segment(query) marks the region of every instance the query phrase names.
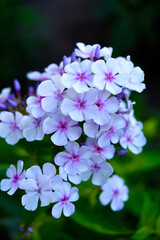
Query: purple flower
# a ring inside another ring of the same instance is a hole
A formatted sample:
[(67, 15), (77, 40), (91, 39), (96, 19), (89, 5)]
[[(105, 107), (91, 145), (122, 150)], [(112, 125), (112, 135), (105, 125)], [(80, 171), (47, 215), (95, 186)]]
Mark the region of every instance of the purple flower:
[(119, 107), (119, 102), (116, 97), (108, 97), (112, 94), (111, 93), (105, 90), (101, 91), (97, 90), (97, 96), (96, 100), (94, 104), (96, 105), (98, 110), (97, 111), (93, 119), (95, 122), (96, 123), (100, 125), (104, 125), (108, 123), (109, 122), (111, 118), (110, 114), (112, 114), (118, 111)]
[(7, 170), (6, 174), (8, 178), (11, 178), (9, 179), (3, 179), (1, 182), (1, 190), (4, 191), (9, 191), (7, 192), (9, 195), (13, 195), (15, 192), (19, 187), (20, 182), (25, 178), (25, 171), (22, 172), (23, 168), (23, 164), (24, 164), (22, 160), (19, 160), (17, 163), (17, 171), (14, 165), (10, 165), (10, 166)]
[(124, 128), (126, 124), (125, 120), (124, 119), (119, 113), (119, 115), (115, 115), (115, 114), (111, 116), (111, 121), (106, 125), (100, 127), (100, 131), (97, 134), (98, 142), (99, 146), (103, 147), (104, 146), (109, 145), (111, 141), (114, 144), (118, 143), (119, 140), (122, 136), (124, 132)]
[(37, 90), (39, 95), (40, 96), (42, 97), (41, 104), (42, 107), (44, 111), (49, 112), (54, 112), (56, 111), (58, 106), (63, 99), (64, 95), (64, 90), (65, 88), (63, 84), (62, 86), (61, 80), (61, 76), (59, 75), (54, 75), (51, 80), (48, 80), (44, 81), (39, 85)]
[(47, 80), (51, 78), (50, 74), (49, 74), (45, 72), (41, 73), (37, 71), (31, 71), (33, 72), (28, 72), (27, 75), (26, 75), (29, 80), (40, 81), (42, 81)]
[(51, 76), (59, 74), (62, 75), (64, 73), (63, 66), (63, 62), (64, 61), (60, 62), (59, 67), (58, 65), (53, 63), (48, 66), (45, 68), (45, 72)]
[(105, 183), (110, 175), (113, 173), (113, 169), (109, 163), (102, 157), (96, 154), (93, 154), (91, 159), (92, 161), (90, 165), (89, 170), (85, 172), (80, 174), (82, 181), (87, 181), (93, 173), (92, 179), (92, 183), (95, 185), (99, 186)]
[(23, 116), (22, 114), (16, 111), (15, 113), (15, 117), (13, 113), (5, 111), (4, 111), (0, 113), (0, 121), (1, 119), (0, 126), (0, 137), (5, 138), (7, 143), (12, 145), (16, 144), (19, 140), (19, 139), (23, 138), (21, 122), (21, 120)]
[(45, 111), (42, 109), (42, 105), (41, 100), (42, 102), (43, 97), (39, 96), (37, 92), (37, 97), (33, 96), (29, 96), (26, 101), (26, 102), (28, 106), (26, 107), (26, 111), (31, 114), (34, 118), (40, 118), (44, 116), (45, 115)]
[(6, 88), (2, 89), (1, 93), (0, 94), (0, 105), (3, 105), (3, 103), (5, 107), (5, 103), (8, 99), (11, 92), (11, 88), (7, 87), (9, 88)]
[(80, 184), (81, 182), (81, 177), (77, 174), (73, 175), (69, 174), (66, 173), (64, 167), (59, 167), (59, 173), (61, 177), (63, 180), (68, 181), (69, 179), (70, 182), (75, 184), (76, 185)]
[(43, 127), (43, 123), (45, 119), (45, 117), (41, 118), (34, 118), (31, 116), (24, 116), (21, 120), (21, 122), (23, 130), (23, 134), (24, 138), (26, 138), (27, 141), (42, 140), (44, 136)]
[(122, 91), (122, 87), (120, 86), (125, 86), (126, 83), (128, 79), (129, 78), (127, 74), (123, 73), (122, 74), (122, 70), (121, 65), (117, 59), (109, 58), (106, 64), (105, 61), (101, 60), (99, 60), (93, 63), (92, 66), (92, 70), (94, 74), (93, 83), (99, 90), (103, 90), (104, 88), (113, 94), (117, 94), (121, 92)]
[(96, 139), (91, 138), (87, 138), (86, 142), (86, 146), (94, 153), (95, 153), (103, 157), (104, 158), (111, 159), (113, 158), (115, 153), (115, 149), (113, 145), (110, 144), (102, 147), (101, 148), (98, 144), (98, 140)]
[(124, 184), (124, 180), (117, 175), (113, 175), (112, 177), (108, 179), (106, 183), (100, 188), (102, 188), (102, 192), (100, 195), (100, 200), (101, 204), (105, 206), (109, 204), (110, 201), (111, 203), (111, 209), (114, 211), (120, 211), (124, 206), (124, 202), (128, 200), (128, 194), (129, 190), (127, 186), (125, 185)]
[(80, 121), (92, 119), (97, 111), (97, 108), (94, 104), (96, 96), (95, 95), (95, 91), (92, 89), (91, 89), (86, 93), (77, 94), (73, 89), (67, 91), (68, 98), (65, 98), (62, 103), (61, 106), (61, 110), (64, 115), (69, 115), (72, 119), (76, 121)]
[(94, 122), (93, 120), (88, 120), (90, 121), (85, 122), (83, 125), (84, 132), (88, 137), (95, 138), (99, 128), (99, 125)]
[(89, 89), (87, 85), (89, 85), (89, 87), (92, 83), (93, 75), (91, 75), (92, 71), (91, 68), (92, 62), (89, 60), (85, 60), (80, 63), (78, 62), (74, 62), (70, 64), (68, 64), (65, 68), (65, 72), (62, 77), (62, 83), (65, 87), (69, 88), (73, 88), (77, 93), (80, 93), (87, 92)]
[(85, 146), (79, 147), (78, 143), (74, 142), (68, 142), (65, 146), (65, 151), (63, 152), (58, 153), (55, 157), (55, 160), (54, 160), (57, 165), (63, 167), (65, 172), (68, 174), (73, 175), (77, 175), (75, 174), (83, 172), (87, 171), (90, 165), (90, 160), (89, 160), (92, 154), (92, 152), (86, 147)]
[(143, 134), (140, 127), (138, 126), (134, 126), (136, 127), (129, 128), (126, 130), (124, 134), (120, 140), (121, 147), (122, 146), (125, 150), (128, 147), (132, 153), (133, 152), (134, 154), (138, 154), (142, 151), (142, 147), (146, 144), (146, 139)]
[(79, 126), (75, 125), (77, 124), (77, 122), (72, 120), (69, 116), (65, 116), (63, 115), (58, 111), (51, 117), (49, 117), (45, 119), (43, 126), (43, 130), (45, 134), (55, 133), (51, 136), (51, 140), (55, 145), (59, 146), (63, 146), (67, 144), (69, 138), (70, 141), (74, 141), (76, 140), (81, 136), (82, 130)]
[(61, 215), (63, 209), (63, 214), (67, 217), (71, 216), (74, 212), (75, 211), (75, 207), (71, 202), (77, 201), (79, 198), (78, 189), (75, 187), (71, 188), (71, 185), (68, 183), (64, 183), (62, 187), (58, 190), (53, 193), (53, 202), (58, 202), (53, 206), (52, 211), (52, 216), (55, 218), (59, 218)]

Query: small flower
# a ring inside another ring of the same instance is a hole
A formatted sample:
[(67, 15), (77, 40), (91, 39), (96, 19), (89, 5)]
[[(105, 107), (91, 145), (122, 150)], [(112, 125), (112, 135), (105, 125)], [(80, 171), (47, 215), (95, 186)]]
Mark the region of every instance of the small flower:
[(39, 96), (38, 92), (37, 94), (37, 98), (36, 96), (29, 96), (26, 101), (27, 104), (26, 111), (31, 114), (34, 118), (40, 118), (44, 116), (45, 115), (45, 111), (42, 109), (42, 105), (41, 100), (42, 102), (43, 97)]
[(63, 66), (63, 62), (64, 61), (60, 62), (59, 67), (58, 65), (53, 63), (48, 66), (45, 68), (45, 72), (51, 76), (59, 74), (62, 75), (64, 73)]
[(63, 209), (63, 214), (67, 217), (71, 216), (74, 212), (75, 211), (75, 207), (71, 202), (77, 201), (79, 198), (78, 189), (75, 187), (71, 188), (71, 185), (68, 183), (64, 183), (62, 187), (58, 190), (53, 193), (53, 202), (59, 202), (55, 204), (52, 209), (52, 216), (55, 218), (59, 218), (61, 215)]
[(76, 175), (78, 173), (84, 172), (87, 170), (88, 170), (90, 164), (90, 160), (89, 160), (92, 154), (92, 152), (86, 147), (85, 146), (79, 147), (78, 143), (74, 142), (68, 142), (65, 146), (65, 151), (63, 152), (58, 153), (55, 157), (55, 160), (54, 160), (57, 165), (63, 167), (65, 172), (68, 174), (72, 175)]
[(62, 103), (61, 106), (61, 110), (64, 115), (69, 115), (73, 120), (78, 121), (88, 120), (92, 119), (97, 111), (97, 108), (94, 104), (96, 96), (95, 95), (95, 91), (92, 89), (91, 89), (86, 93), (77, 94), (73, 89), (67, 91), (68, 98), (65, 98)]
[(11, 92), (11, 88), (7, 87), (9, 88), (6, 88), (2, 89), (1, 93), (0, 94), (0, 106), (1, 104), (5, 104), (5, 103), (8, 99)]
[(27, 141), (42, 140), (44, 136), (43, 127), (43, 123), (45, 119), (45, 117), (41, 118), (34, 118), (31, 116), (24, 116), (21, 120), (21, 122), (23, 130), (23, 134), (24, 138), (26, 138)]
[(80, 93), (87, 92), (89, 89), (87, 85), (91, 85), (92, 83), (93, 75), (91, 75), (92, 71), (91, 68), (92, 62), (89, 60), (85, 60), (80, 63), (78, 62), (74, 62), (70, 64), (68, 64), (65, 68), (65, 72), (62, 77), (62, 83), (65, 87), (69, 88), (73, 88), (77, 93)]
[(86, 121), (83, 125), (84, 132), (88, 137), (95, 138), (99, 128), (99, 125), (94, 122), (93, 120), (88, 120), (90, 121)]
[(75, 125), (78, 123), (74, 121), (68, 116), (65, 116), (63, 115), (58, 111), (51, 117), (46, 118), (43, 125), (43, 130), (45, 134), (55, 133), (51, 136), (51, 140), (55, 145), (59, 146), (63, 146), (67, 144), (68, 140), (73, 141), (77, 140), (81, 135), (82, 130), (79, 126)]
[(104, 146), (109, 145), (111, 141), (114, 144), (118, 143), (119, 140), (122, 136), (124, 132), (124, 128), (126, 125), (126, 123), (124, 119), (120, 114), (118, 115), (113, 114), (111, 117), (111, 121), (106, 125), (100, 127), (100, 131), (97, 134), (98, 142), (99, 146), (103, 147)]
[(115, 153), (115, 149), (113, 145), (110, 144), (103, 147), (100, 147), (98, 144), (98, 140), (96, 139), (91, 138), (87, 138), (86, 142), (86, 146), (94, 153), (95, 153), (101, 156), (106, 159), (106, 158), (108, 159), (112, 159)]
[(103, 90), (104, 88), (113, 94), (117, 94), (121, 92), (122, 91), (122, 87), (120, 86), (125, 86), (126, 83), (128, 79), (129, 78), (127, 74), (123, 73), (122, 72), (121, 65), (117, 59), (109, 58), (109, 59), (106, 64), (105, 61), (101, 60), (99, 60), (93, 63), (92, 66), (92, 70), (94, 74), (93, 83), (97, 89), (98, 88), (99, 90)]
[(105, 125), (110, 121), (111, 117), (110, 113), (111, 114), (112, 114), (118, 111), (119, 107), (119, 102), (116, 97), (108, 97), (112, 94), (111, 93), (105, 90), (101, 91), (97, 90), (97, 97), (95, 103), (94, 103), (97, 107), (97, 111), (93, 119), (95, 122), (96, 123), (100, 125)]
[(121, 140), (120, 138), (120, 143), (123, 148), (126, 149), (128, 147), (130, 151), (134, 153), (134, 154), (138, 154), (142, 151), (142, 147), (146, 144), (146, 139), (143, 134), (140, 127), (138, 126), (134, 126), (136, 127), (129, 128), (125, 131), (124, 136), (122, 136)]
[(96, 154), (93, 154), (91, 159), (92, 161), (90, 165), (89, 170), (79, 175), (81, 176), (82, 181), (87, 181), (93, 173), (92, 179), (92, 183), (95, 185), (99, 186), (103, 184), (107, 181), (108, 177), (113, 173), (113, 169), (109, 163), (102, 157)]
[(50, 76), (51, 75), (45, 72), (41, 73), (37, 71), (31, 71), (33, 72), (28, 72), (27, 75), (26, 75), (29, 80), (40, 81), (42, 81), (47, 80), (51, 78)]
[(24, 164), (22, 160), (19, 160), (17, 163), (17, 171), (14, 165), (10, 165), (10, 166), (7, 170), (6, 174), (8, 178), (11, 178), (9, 179), (3, 179), (1, 182), (1, 190), (4, 191), (9, 191), (7, 192), (9, 195), (13, 195), (15, 192), (19, 187), (20, 182), (25, 178), (25, 171), (22, 172), (23, 168), (23, 164)]
[(66, 181), (68, 181), (68, 180), (72, 183), (76, 185), (80, 184), (81, 182), (81, 177), (77, 174), (73, 175), (69, 174), (66, 173), (64, 167), (59, 167), (59, 173), (62, 179)]
[(124, 206), (124, 202), (128, 200), (128, 194), (129, 190), (127, 186), (125, 185), (124, 184), (124, 180), (117, 175), (113, 175), (112, 177), (108, 179), (106, 183), (100, 188), (102, 188), (102, 192), (100, 195), (100, 200), (101, 204), (105, 206), (109, 204), (110, 201), (111, 203), (111, 209), (114, 211), (120, 211)]
[(0, 126), (0, 137), (5, 138), (7, 143), (12, 145), (16, 144), (19, 140), (19, 139), (23, 138), (21, 122), (21, 120), (23, 116), (22, 114), (16, 111), (15, 113), (15, 117), (13, 113), (5, 111), (4, 111), (0, 113), (0, 121), (1, 119)]
[(54, 75), (51, 80), (48, 80), (44, 81), (39, 85), (37, 90), (39, 95), (40, 96), (42, 97), (41, 104), (42, 107), (45, 112), (54, 112), (56, 111), (59, 104), (60, 104), (64, 97), (64, 91), (65, 87), (61, 82), (61, 76), (59, 75)]

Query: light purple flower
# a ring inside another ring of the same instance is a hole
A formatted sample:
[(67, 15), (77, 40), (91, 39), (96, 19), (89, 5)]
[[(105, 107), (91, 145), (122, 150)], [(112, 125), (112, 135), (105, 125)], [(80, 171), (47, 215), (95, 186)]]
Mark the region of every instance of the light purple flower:
[(51, 76), (59, 74), (62, 75), (64, 72), (63, 66), (63, 62), (64, 61), (60, 62), (59, 67), (58, 65), (53, 63), (48, 66), (45, 68), (45, 72)]
[(138, 154), (142, 151), (142, 147), (146, 144), (146, 139), (143, 134), (140, 127), (138, 126), (134, 126), (136, 127), (129, 128), (126, 130), (124, 134), (120, 140), (121, 147), (122, 146), (125, 150), (128, 147), (130, 151), (134, 153), (134, 154)]
[(95, 153), (103, 157), (104, 158), (111, 159), (113, 158), (115, 153), (115, 149), (113, 145), (110, 144), (102, 147), (101, 148), (98, 144), (98, 140), (96, 139), (91, 138), (87, 138), (86, 142), (86, 146), (93, 152), (91, 153)]
[(76, 185), (80, 184), (81, 182), (81, 178), (78, 174), (72, 175), (66, 173), (64, 167), (59, 167), (59, 174), (63, 180), (68, 181), (68, 180), (72, 183)]
[(43, 129), (44, 133), (48, 134), (55, 133), (51, 136), (51, 140), (55, 145), (59, 146), (63, 146), (67, 144), (69, 138), (70, 141), (74, 141), (76, 140), (81, 136), (82, 130), (79, 126), (75, 125), (77, 124), (77, 122), (72, 120), (69, 116), (65, 116), (63, 115), (58, 111), (51, 117), (46, 118), (43, 125)]
[(37, 178), (31, 178), (23, 180), (20, 183), (20, 188), (25, 190), (26, 192), (26, 194), (22, 196), (22, 204), (25, 208), (25, 209), (33, 211), (37, 208), (39, 199), (40, 199), (41, 203), (41, 207), (49, 205), (52, 201), (53, 200), (52, 195), (53, 193), (51, 187), (51, 180), (49, 176), (45, 175), (39, 175), (35, 177)]
[(12, 145), (16, 144), (19, 140), (19, 139), (23, 138), (21, 122), (21, 120), (23, 116), (22, 114), (16, 111), (15, 114), (15, 116), (13, 113), (5, 111), (4, 111), (0, 113), (0, 121), (1, 119), (0, 126), (0, 137), (5, 138), (7, 143)]
[(60, 104), (64, 97), (64, 91), (65, 87), (61, 82), (61, 76), (59, 75), (54, 75), (51, 80), (48, 80), (44, 81), (39, 85), (37, 90), (39, 95), (40, 96), (42, 97), (41, 104), (42, 107), (44, 111), (48, 112), (52, 112), (56, 111), (59, 104)]
[(97, 107), (94, 104), (96, 98), (95, 94), (95, 90), (91, 89), (86, 93), (82, 93), (80, 94), (76, 93), (73, 89), (67, 91), (68, 96), (69, 97), (64, 99), (61, 105), (61, 110), (64, 115), (69, 115), (72, 119), (76, 121), (80, 121), (92, 119), (97, 111)]
[[(90, 58), (91, 61), (93, 61), (96, 51), (98, 45), (100, 49), (100, 45), (99, 44), (89, 45), (85, 45), (84, 43), (80, 42), (79, 42), (75, 45), (77, 45), (78, 49), (76, 47), (75, 52), (76, 56), (86, 59), (84, 58)], [(101, 49), (100, 50), (100, 57), (105, 57), (105, 59), (107, 59), (111, 57), (112, 51), (113, 50), (110, 46), (109, 48), (105, 47)]]
[(11, 92), (11, 88), (10, 87), (2, 89), (1, 93), (0, 94), (0, 104), (4, 104), (8, 99), (9, 96)]
[(35, 96), (29, 96), (26, 101), (27, 104), (26, 111), (31, 114), (34, 118), (40, 118), (44, 116), (45, 115), (45, 111), (42, 109), (42, 105), (41, 100), (42, 102), (43, 97), (39, 96), (38, 91), (37, 93), (37, 97)]
[(81, 93), (86, 92), (89, 90), (88, 85), (92, 85), (92, 83), (93, 75), (91, 75), (92, 71), (91, 68), (92, 62), (89, 60), (85, 60), (80, 63), (78, 62), (74, 62), (70, 64), (68, 64), (65, 68), (65, 72), (62, 77), (62, 84), (67, 88), (73, 88), (77, 93)]
[(129, 190), (127, 186), (125, 185), (124, 184), (124, 180), (117, 175), (113, 175), (112, 177), (108, 179), (106, 183), (100, 188), (102, 188), (102, 192), (100, 195), (100, 200), (101, 204), (105, 206), (109, 204), (110, 201), (111, 203), (111, 209), (114, 211), (120, 211), (124, 206), (124, 202), (128, 200), (128, 194)]
[(107, 181), (108, 177), (113, 173), (113, 169), (109, 163), (102, 157), (96, 154), (93, 154), (91, 159), (92, 161), (90, 165), (90, 166), (89, 170), (85, 172), (80, 174), (82, 181), (87, 181), (93, 173), (92, 179), (92, 183), (95, 185), (99, 186), (103, 184)]
[(126, 123), (122, 115), (117, 115), (113, 114), (111, 117), (111, 121), (106, 125), (100, 127), (100, 131), (97, 134), (98, 142), (99, 146), (103, 147), (104, 146), (109, 145), (111, 141), (114, 144), (118, 143), (119, 139), (123, 136), (124, 130), (125, 125), (126, 127)]
[(53, 206), (52, 211), (52, 216), (55, 218), (59, 218), (61, 215), (63, 209), (63, 214), (67, 217), (71, 216), (74, 212), (75, 211), (75, 207), (72, 202), (77, 201), (79, 198), (78, 189), (75, 187), (71, 188), (71, 185), (68, 183), (64, 183), (62, 187), (58, 190), (53, 193), (53, 201), (51, 202), (58, 202)]
[(57, 165), (64, 168), (64, 169), (66, 173), (71, 175), (75, 175), (78, 173), (84, 172), (87, 171), (90, 165), (90, 158), (92, 154), (92, 152), (85, 146), (80, 147), (78, 143), (74, 142), (68, 142), (65, 146), (65, 151), (61, 152), (56, 155), (54, 160)]
[(83, 125), (84, 132), (88, 137), (95, 138), (99, 128), (99, 125), (94, 122), (93, 120), (88, 120), (90, 121), (85, 122)]
[(19, 187), (20, 180), (21, 182), (25, 177), (25, 171), (22, 172), (23, 168), (23, 164), (24, 164), (22, 160), (19, 160), (17, 163), (17, 171), (14, 165), (10, 165), (10, 166), (7, 170), (6, 174), (9, 179), (3, 179), (1, 182), (1, 190), (4, 191), (8, 191), (7, 193), (12, 196)]
[(38, 71), (31, 71), (33, 72), (28, 72), (27, 75), (26, 75), (29, 80), (40, 81), (42, 81), (47, 80), (51, 78), (50, 74), (49, 74), (45, 72), (41, 73)]
[(44, 136), (43, 127), (43, 123), (45, 119), (45, 117), (41, 118), (34, 118), (31, 116), (24, 116), (21, 120), (21, 122), (23, 130), (23, 135), (24, 137), (27, 141), (42, 140)]
[(101, 60), (99, 60), (93, 63), (92, 66), (92, 70), (94, 74), (93, 83), (97, 89), (98, 88), (100, 90), (106, 89), (107, 90), (113, 94), (117, 94), (121, 92), (122, 91), (122, 87), (120, 86), (125, 86), (126, 83), (129, 77), (126, 73), (122, 73), (122, 70), (120, 62), (117, 59), (109, 58), (106, 64), (105, 61)]
[(96, 93), (97, 93), (97, 97), (95, 103), (94, 103), (97, 107), (97, 112), (95, 112), (95, 115), (93, 119), (95, 122), (96, 123), (100, 125), (104, 125), (108, 123), (110, 121), (111, 117), (110, 113), (111, 114), (112, 114), (118, 111), (119, 107), (119, 102), (116, 97), (110, 97), (111, 93), (105, 90), (101, 91), (97, 90)]

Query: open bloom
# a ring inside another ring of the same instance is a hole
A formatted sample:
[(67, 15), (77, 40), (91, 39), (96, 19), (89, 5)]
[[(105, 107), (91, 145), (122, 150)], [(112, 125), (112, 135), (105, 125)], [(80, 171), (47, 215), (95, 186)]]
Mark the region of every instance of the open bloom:
[(53, 201), (51, 202), (58, 202), (53, 206), (52, 211), (52, 216), (56, 218), (59, 218), (61, 215), (63, 209), (63, 214), (67, 217), (71, 216), (74, 212), (75, 211), (75, 207), (72, 202), (77, 201), (79, 198), (78, 189), (75, 187), (71, 188), (71, 185), (68, 183), (63, 183), (63, 186), (58, 190), (53, 193)]
[(104, 185), (102, 185), (102, 192), (100, 195), (100, 201), (102, 205), (108, 205), (110, 201), (111, 203), (111, 209), (114, 211), (120, 211), (124, 206), (124, 202), (128, 200), (128, 194), (129, 190), (127, 186), (125, 185), (124, 184), (124, 180), (117, 175), (112, 175), (114, 176), (110, 177)]
[(45, 72), (41, 73), (38, 71), (31, 71), (33, 72), (28, 72), (27, 75), (26, 75), (29, 80), (40, 81), (44, 81), (51, 78), (50, 74), (49, 74)]
[(10, 165), (10, 166), (7, 170), (6, 174), (9, 179), (3, 179), (1, 182), (1, 190), (4, 191), (8, 191), (7, 193), (12, 196), (19, 187), (20, 180), (21, 182), (25, 177), (25, 171), (22, 172), (23, 168), (23, 161), (21, 160), (20, 159), (17, 163), (17, 171), (14, 165)]
[(95, 185), (99, 186), (103, 184), (107, 181), (108, 177), (113, 173), (113, 169), (109, 163), (102, 157), (96, 154), (93, 154), (91, 158), (91, 163), (88, 171), (84, 172), (85, 173), (80, 174), (82, 181), (87, 181), (93, 173), (92, 179), (92, 183)]
[(122, 136), (124, 132), (124, 128), (126, 125), (126, 123), (124, 119), (121, 114), (117, 115), (113, 114), (111, 117), (111, 121), (106, 125), (100, 127), (100, 131), (97, 133), (98, 141), (99, 146), (103, 147), (104, 146), (110, 144), (111, 141), (114, 144), (118, 143), (119, 140)]
[(42, 106), (41, 101), (43, 97), (39, 96), (38, 92), (37, 95), (38, 96), (29, 96), (26, 101), (27, 104), (26, 111), (31, 114), (34, 118), (40, 118), (44, 116), (45, 115), (45, 111), (42, 108)]
[(48, 80), (44, 81), (39, 85), (37, 90), (39, 95), (40, 96), (42, 97), (41, 104), (42, 107), (44, 111), (48, 112), (52, 112), (56, 111), (58, 106), (63, 99), (64, 95), (64, 91), (65, 87), (61, 82), (61, 76), (59, 75), (54, 75), (51, 80)]
[(99, 125), (94, 122), (93, 120), (89, 120), (89, 121), (84, 122), (83, 127), (84, 132), (88, 137), (95, 138), (99, 128)]
[(23, 133), (24, 139), (25, 137), (27, 141), (42, 140), (44, 136), (43, 128), (43, 124), (45, 117), (41, 118), (34, 118), (31, 116), (24, 116), (21, 121), (22, 126), (23, 130)]
[(99, 90), (103, 90), (104, 88), (113, 94), (117, 94), (121, 92), (122, 90), (122, 86), (126, 86), (125, 85), (128, 79), (129, 78), (127, 74), (123, 73), (122, 74), (122, 70), (121, 65), (117, 59), (109, 58), (107, 62), (100, 60), (97, 61), (92, 64), (92, 70), (94, 74), (93, 83), (97, 89), (98, 88)]
[(0, 121), (1, 119), (0, 126), (0, 137), (5, 138), (7, 143), (12, 145), (16, 144), (19, 140), (19, 139), (23, 138), (21, 122), (21, 120), (23, 116), (22, 114), (16, 111), (15, 113), (15, 117), (13, 113), (5, 111), (4, 111), (0, 113)]
[(11, 92), (11, 88), (7, 87), (9, 88), (6, 88), (2, 89), (1, 93), (0, 94), (0, 109), (6, 109), (6, 102), (8, 99)]
[(82, 130), (79, 126), (75, 125), (77, 124), (77, 122), (72, 120), (69, 116), (65, 116), (60, 113), (61, 112), (57, 112), (51, 117), (49, 117), (45, 119), (43, 126), (43, 130), (45, 134), (55, 133), (51, 136), (51, 140), (55, 145), (59, 146), (63, 146), (67, 144), (68, 140), (73, 141), (77, 140), (80, 137)]
[(59, 167), (59, 173), (62, 179), (66, 181), (68, 181), (68, 180), (72, 183), (76, 185), (81, 183), (81, 176), (80, 178), (79, 174), (73, 174), (75, 175), (66, 173), (65, 169), (63, 168), (65, 167)]
[(91, 75), (92, 71), (91, 68), (92, 62), (89, 60), (85, 60), (80, 63), (78, 62), (74, 62), (70, 64), (68, 64), (65, 68), (65, 72), (62, 77), (62, 83), (65, 87), (69, 88), (73, 88), (76, 92), (80, 93), (87, 92), (89, 89), (87, 85), (91, 85), (92, 83), (93, 75)]
[(59, 166), (64, 167), (64, 169), (66, 173), (71, 175), (75, 175), (78, 173), (84, 172), (88, 170), (90, 164), (90, 160), (89, 160), (92, 154), (92, 152), (85, 146), (79, 147), (78, 143), (74, 142), (68, 142), (65, 146), (65, 151), (63, 152), (58, 153), (55, 158), (55, 163)]
[(134, 154), (138, 154), (142, 151), (142, 147), (146, 144), (146, 139), (143, 134), (143, 132), (142, 132), (140, 127), (138, 126), (134, 126), (136, 127), (129, 128), (125, 131), (124, 136), (122, 136), (121, 140), (120, 138), (120, 143), (123, 148), (126, 149), (128, 147), (132, 153), (133, 152)]
[(62, 103), (61, 106), (61, 110), (64, 115), (69, 115), (72, 119), (76, 121), (80, 121), (92, 119), (97, 111), (97, 108), (94, 104), (96, 96), (95, 95), (95, 91), (92, 89), (91, 89), (86, 93), (77, 94), (73, 89), (70, 90), (68, 90), (67, 93), (68, 98), (65, 98)]

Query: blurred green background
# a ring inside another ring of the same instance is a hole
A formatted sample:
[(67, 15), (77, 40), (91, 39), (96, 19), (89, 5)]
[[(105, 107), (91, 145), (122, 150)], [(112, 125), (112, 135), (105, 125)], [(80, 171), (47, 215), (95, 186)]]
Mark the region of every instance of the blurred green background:
[[(29, 83), (26, 78), (26, 72), (34, 70), (41, 71), (52, 62), (59, 63), (64, 55), (70, 55), (75, 47), (76, 42), (81, 41), (87, 44), (98, 43), (102, 46), (113, 46), (113, 57), (130, 55), (133, 62), (145, 71), (145, 81), (147, 89), (142, 94), (134, 93), (131, 100), (136, 101), (135, 110), (136, 118), (144, 123), (144, 133), (147, 138), (147, 143), (142, 154), (136, 156), (130, 153), (124, 156), (116, 158), (110, 161), (116, 173), (123, 177), (130, 189), (130, 198), (121, 212), (117, 213), (112, 212), (109, 207), (102, 207), (99, 202), (97, 189), (89, 183), (80, 185), (81, 200), (76, 203), (76, 213), (70, 218), (63, 218), (55, 221), (50, 214), (50, 208), (42, 208), (30, 213), (24, 210), (20, 203), (20, 192), (11, 197), (0, 191), (0, 232), (3, 240), (22, 239), (23, 232), (18, 230), (19, 225), (23, 224), (25, 229), (29, 226), (34, 226), (34, 232), (28, 236), (29, 239), (38, 240), (54, 239), (59, 240), (64, 239), (68, 240), (87, 239), (114, 239), (118, 240), (133, 239), (143, 239), (160, 240), (160, 139), (159, 135), (160, 131), (159, 91), (160, 87), (159, 72), (160, 36), (160, 0), (56, 0), (50, 1), (34, 0), (0, 0), (0, 66), (1, 88), (11, 86), (14, 78), (18, 78), (22, 85), (24, 93)], [(41, 164), (51, 159), (46, 146), (48, 139), (43, 142), (29, 144), (22, 140), (14, 147), (8, 145), (1, 139), (0, 145), (1, 149), (0, 178), (4, 178), (7, 167), (12, 163), (16, 163), (18, 159), (24, 159), (26, 169), (32, 162)]]

